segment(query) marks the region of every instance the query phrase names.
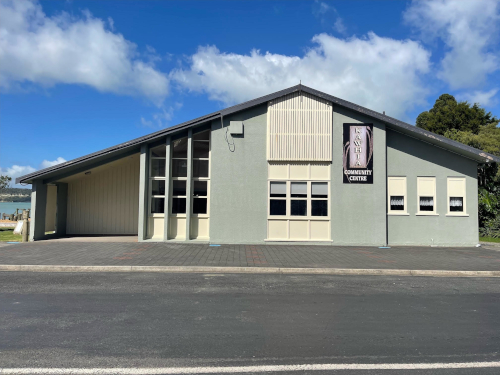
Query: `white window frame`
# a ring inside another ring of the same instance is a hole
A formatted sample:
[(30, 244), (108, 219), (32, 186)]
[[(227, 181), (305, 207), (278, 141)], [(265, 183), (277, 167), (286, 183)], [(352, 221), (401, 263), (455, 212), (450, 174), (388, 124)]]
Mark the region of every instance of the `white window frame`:
[[(423, 176), (421, 177), (417, 177), (417, 211), (416, 216), (440, 216), (437, 212), (437, 182), (436, 177), (432, 176)], [(429, 180), (433, 181), (433, 200), (434, 204), (433, 207), (433, 211), (420, 211), (420, 197), (425, 197), (430, 195), (428, 194), (421, 194), (420, 187), (420, 182), (425, 180)]]
[[(388, 185), (387, 190), (388, 196), (388, 200), (387, 205), (388, 203), (387, 211), (388, 215), (395, 216), (408, 216), (409, 214), (407, 209), (408, 205), (407, 192), (407, 177), (399, 176), (389, 176), (387, 182)], [(404, 202), (404, 207), (403, 211), (395, 210), (391, 210), (391, 196), (403, 196)], [(393, 190), (391, 188), (391, 181), (404, 181), (404, 192), (396, 193), (393, 194)]]
[[(167, 176), (162, 177), (156, 176), (152, 176), (152, 164), (153, 160), (165, 160), (165, 174), (168, 168), (166, 164), (168, 161), (167, 155), (164, 157), (152, 157), (152, 150), (157, 147), (163, 145), (159, 145), (154, 147), (150, 147), (149, 152), (149, 175), (148, 198), (148, 217), (164, 217), (166, 213), (152, 213), (152, 198), (162, 198), (167, 199), (165, 194), (161, 195), (153, 195), (152, 192), (153, 181), (157, 180), (158, 181), (165, 181), (165, 191), (166, 189), (166, 185), (168, 182)], [(162, 146), (166, 149), (166, 145)]]
[[(192, 190), (190, 199), (191, 199), (191, 217), (210, 218), (210, 189), (211, 167), (211, 130), (207, 129), (198, 133), (193, 134), (192, 145), (192, 151), (193, 155), (192, 160), (192, 171), (194, 171), (194, 164), (195, 160), (208, 160), (208, 177), (192, 177)], [(194, 196), (194, 181), (207, 181), (207, 196), (202, 198), (207, 198), (207, 214), (193, 214), (194, 203), (194, 199), (197, 199)], [(209, 147), (209, 151), (208, 158), (195, 158), (194, 155), (195, 142), (204, 143), (208, 143)], [(204, 132), (208, 132), (209, 138), (208, 140), (195, 140), (194, 137), (195, 134), (203, 133)]]
[[(464, 177), (448, 177), (447, 180), (447, 212), (446, 216), (463, 217), (468, 217), (467, 210), (466, 197), (467, 193), (466, 184), (466, 178)], [(463, 210), (462, 212), (450, 211), (450, 198), (453, 197), (462, 197), (463, 199)], [(451, 195), (450, 192), (450, 181), (459, 181), (464, 184), (463, 185), (463, 195), (459, 195), (455, 194)]]
[[(187, 153), (185, 158), (173, 158), (174, 152), (174, 141), (172, 141), (170, 148), (170, 153), (171, 166), (169, 169), (169, 177), (171, 182), (171, 186), (169, 200), (169, 211), (168, 213), (171, 217), (186, 218), (187, 213), (172, 213), (173, 205), (173, 198), (182, 198), (186, 199), (186, 210), (187, 208), (187, 201), (188, 197), (187, 186), (188, 177), (173, 177), (173, 168), (174, 160), (185, 160), (187, 164), (189, 160)], [(182, 196), (183, 195), (173, 195), (173, 184), (175, 180), (180, 180), (186, 182), (186, 195)], [(187, 136), (179, 138), (180, 139), (186, 138), (187, 141)]]

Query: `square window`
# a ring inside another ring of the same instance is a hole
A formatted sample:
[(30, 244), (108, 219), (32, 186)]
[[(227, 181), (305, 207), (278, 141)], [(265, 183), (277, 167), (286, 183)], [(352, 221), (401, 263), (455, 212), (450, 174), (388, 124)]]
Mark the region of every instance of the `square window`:
[(272, 181), (274, 182), (270, 182), (270, 196), (273, 197), (286, 197), (286, 182), (276, 182)]
[(270, 215), (286, 215), (286, 200), (281, 200), (271, 199), (270, 202)]
[(186, 181), (184, 180), (173, 180), (173, 184), (172, 195), (175, 196), (186, 196)]
[(390, 199), (390, 203), (391, 211), (404, 211), (404, 196), (391, 196)]
[(185, 214), (186, 212), (186, 198), (172, 198), (172, 214)]
[(307, 183), (305, 182), (292, 182), (291, 185), (291, 197), (299, 198), (307, 198)]
[(328, 196), (328, 184), (325, 182), (312, 182), (311, 185), (311, 197), (314, 198), (327, 198)]
[(294, 216), (307, 216), (307, 200), (291, 200), (291, 215)]
[(430, 212), (434, 211), (434, 197), (420, 197), (420, 204), (419, 202), (420, 207), (420, 211), (423, 211)]
[(151, 213), (164, 213), (165, 201), (165, 199), (163, 198), (152, 198), (151, 203)]
[(165, 177), (165, 168), (166, 162), (165, 164), (165, 159), (151, 159), (151, 176), (154, 177)]
[(326, 200), (312, 200), (311, 203), (311, 215), (314, 216), (328, 216), (328, 201)]
[(207, 212), (207, 198), (194, 198), (193, 201), (193, 214), (206, 214)]
[(194, 141), (193, 144), (193, 158), (209, 158), (209, 142), (201, 141)]
[(165, 180), (152, 180), (152, 195), (165, 195)]
[(172, 149), (173, 149), (172, 153), (172, 157), (175, 158), (187, 158), (187, 146), (188, 142), (186, 137), (184, 138), (183, 138), (172, 141)]
[(463, 197), (450, 197), (450, 212), (463, 212)]
[(193, 160), (193, 177), (198, 178), (208, 178), (209, 174), (209, 161), (207, 160)]
[(165, 158), (166, 156), (166, 147), (165, 145), (161, 145), (151, 149), (151, 156), (154, 157), (160, 157)]
[(172, 159), (172, 177), (187, 177), (187, 160)]
[(207, 197), (207, 181), (193, 181), (193, 195), (194, 197), (203, 196)]

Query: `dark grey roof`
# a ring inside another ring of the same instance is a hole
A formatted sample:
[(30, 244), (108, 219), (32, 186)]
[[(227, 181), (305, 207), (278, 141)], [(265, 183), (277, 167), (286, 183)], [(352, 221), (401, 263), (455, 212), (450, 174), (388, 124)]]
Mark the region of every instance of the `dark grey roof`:
[(500, 158), (482, 151), (425, 130), (372, 110), (302, 85), (298, 85), (209, 114), (151, 134), (105, 149), (47, 168), (16, 178), (16, 183), (30, 183), (36, 179), (46, 179), (79, 167), (83, 168), (92, 163), (110, 157), (133, 151), (139, 151), (141, 144), (148, 143), (168, 135), (238, 112), (294, 92), (303, 91), (329, 101), (334, 105), (340, 106), (382, 121), (392, 129), (472, 159), (480, 163), (495, 162), (500, 162)]

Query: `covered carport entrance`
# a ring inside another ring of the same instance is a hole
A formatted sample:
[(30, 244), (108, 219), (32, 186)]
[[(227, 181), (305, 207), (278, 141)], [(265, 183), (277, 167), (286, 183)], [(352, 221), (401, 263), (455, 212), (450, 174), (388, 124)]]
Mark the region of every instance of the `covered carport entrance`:
[(134, 153), (107, 163), (89, 168), (70, 175), (65, 175), (58, 179), (45, 183), (38, 181), (33, 184), (32, 205), (35, 209), (32, 215), (32, 226), (30, 234), (30, 240), (58, 237), (70, 237), (74, 239), (78, 237), (95, 240), (100, 237), (104, 240), (119, 236), (127, 236), (137, 241), (139, 210), (139, 153)]

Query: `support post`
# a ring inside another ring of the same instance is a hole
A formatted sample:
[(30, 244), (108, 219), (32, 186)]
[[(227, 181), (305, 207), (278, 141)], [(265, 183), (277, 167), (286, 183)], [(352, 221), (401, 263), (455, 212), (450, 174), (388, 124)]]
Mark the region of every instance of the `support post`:
[(191, 216), (192, 187), (192, 169), (193, 164), (192, 151), (192, 128), (189, 128), (188, 130), (187, 165), (187, 170), (186, 193), (186, 241), (190, 240)]
[(45, 234), (45, 221), (46, 211), (47, 189), (47, 185), (43, 184), (43, 180), (35, 180), (32, 184), (31, 211), (31, 222), (29, 231), (30, 241), (34, 241), (39, 240), (44, 238)]
[(171, 137), (167, 135), (166, 142), (166, 152), (165, 175), (165, 195), (164, 218), (164, 236), (163, 240), (166, 241), (168, 240), (169, 227), (170, 219), (170, 191), (171, 177), (170, 179), (171, 171)]
[(148, 148), (148, 144), (141, 145), (140, 162), (139, 189), (139, 206), (138, 229), (138, 241), (145, 241), (147, 234), (147, 227), (148, 211), (147, 213), (148, 203), (147, 201), (148, 197), (148, 184), (149, 180), (148, 175), (149, 171), (148, 164), (149, 157), (148, 156), (149, 151)]
[(57, 190), (56, 211), (56, 236), (65, 236), (67, 228), (67, 210), (68, 188), (68, 183), (56, 183)]

